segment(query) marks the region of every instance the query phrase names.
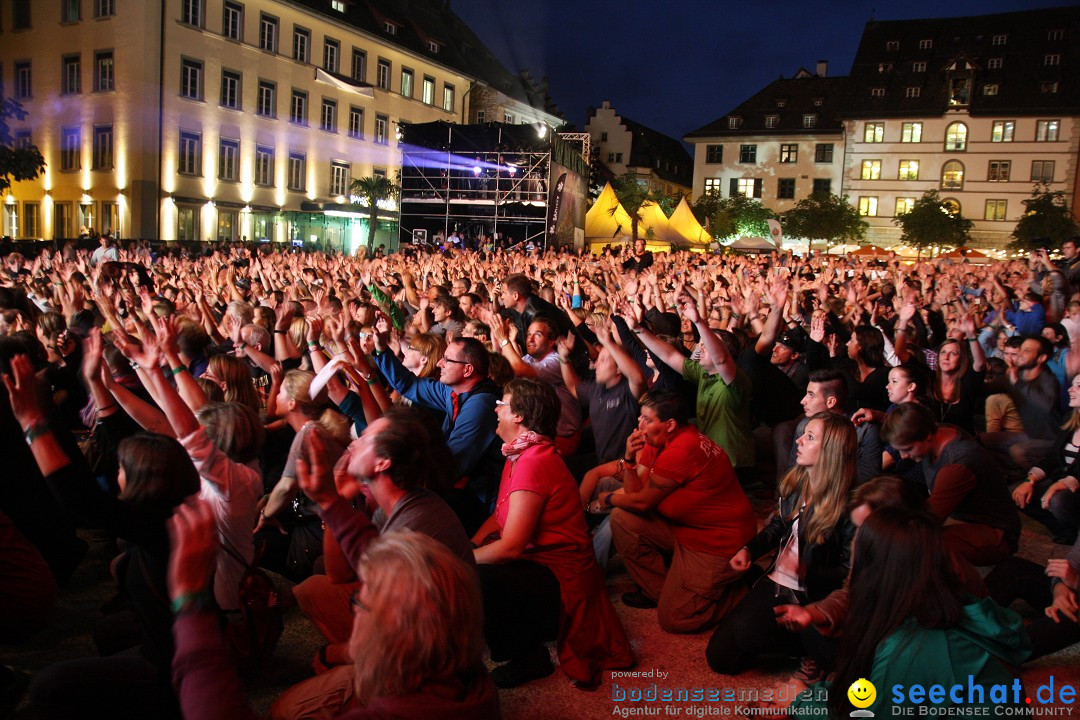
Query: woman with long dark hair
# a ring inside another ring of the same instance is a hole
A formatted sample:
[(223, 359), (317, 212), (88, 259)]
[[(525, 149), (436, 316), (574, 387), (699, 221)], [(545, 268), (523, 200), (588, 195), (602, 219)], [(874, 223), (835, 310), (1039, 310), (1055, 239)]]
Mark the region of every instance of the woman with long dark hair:
[(886, 363), (884, 337), (878, 328), (868, 325), (860, 325), (855, 328), (847, 344), (847, 358), (855, 363), (850, 369), (853, 381), (849, 388), (850, 405), (855, 408), (868, 408), (885, 411), (889, 405), (886, 389), (889, 369)]
[[(846, 690), (858, 679), (867, 678), (877, 689), (877, 696), (867, 709), (880, 716), (888, 714), (888, 706), (914, 706), (913, 701), (894, 703), (892, 687), (943, 686), (946, 694), (934, 707), (992, 705), (989, 685), (1012, 685), (1014, 676), (1007, 666), (1020, 664), (1031, 651), (1020, 617), (987, 599), (976, 599), (965, 592), (943, 543), (941, 523), (931, 514), (890, 506), (870, 513), (856, 536), (850, 580), (850, 603), (843, 630), (843, 637), (827, 702), (831, 717), (847, 717), (853, 708)], [(794, 717), (811, 711), (808, 706), (825, 704), (823, 693), (811, 692), (788, 708)], [(949, 690), (954, 684), (964, 687), (962, 702), (957, 702)], [(982, 691), (970, 696), (968, 685), (982, 686)]]
[(985, 356), (981, 346), (973, 336), (964, 341), (955, 338), (944, 341), (938, 349), (933, 396), (937, 410), (935, 419), (940, 422), (958, 426), (970, 433), (974, 432), (974, 417), (981, 411), (985, 396), (984, 383)]

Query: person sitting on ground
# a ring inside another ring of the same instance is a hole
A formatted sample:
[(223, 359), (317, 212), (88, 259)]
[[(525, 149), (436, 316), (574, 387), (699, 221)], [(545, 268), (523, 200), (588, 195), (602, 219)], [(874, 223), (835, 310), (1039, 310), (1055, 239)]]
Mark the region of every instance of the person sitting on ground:
[(804, 604), (822, 599), (841, 586), (849, 568), (851, 543), (854, 530), (846, 512), (846, 501), (855, 477), (856, 431), (850, 421), (836, 413), (823, 412), (812, 417), (798, 443), (797, 464), (780, 482), (778, 511), (770, 523), (729, 560), (732, 569), (743, 573), (750, 569), (754, 559), (779, 549), (768, 576), (760, 578), (734, 609), (723, 618), (710, 639), (706, 652), (707, 663), (716, 672), (732, 675), (748, 670), (760, 655), (785, 653), (804, 657), (798, 676), (806, 683), (818, 678), (820, 649), (813, 646), (817, 633), (790, 634), (778, 624), (774, 608), (779, 605)]
[(498, 406), (498, 429), (506, 459), (495, 512), (472, 537), (484, 595), (486, 637), (493, 662), (510, 661), (493, 671), (492, 678), (498, 687), (509, 688), (552, 674), (553, 668), (544, 642), (556, 637), (561, 670), (579, 687), (592, 688), (599, 683), (602, 670), (628, 667), (635, 662), (627, 637), (609, 599), (603, 576), (591, 547), (574, 480), (554, 448), (553, 438), (561, 407), (553, 387), (537, 379), (519, 378), (510, 381)]
[(1020, 533), (1020, 520), (999, 465), (988, 451), (963, 430), (954, 426), (937, 424), (928, 408), (916, 403), (903, 403), (889, 412), (882, 429), (882, 438), (899, 452), (901, 457), (922, 463), (924, 482), (929, 493), (929, 510), (945, 524), (944, 539), (951, 549), (974, 565), (987, 565), (1000, 562), (1016, 552)]
[(639, 428), (627, 439), (626, 455), (610, 473), (624, 482), (621, 491), (602, 494), (595, 504), (615, 508), (610, 518), (616, 547), (641, 590), (623, 595), (623, 603), (632, 607), (658, 607), (658, 624), (667, 632), (697, 632), (718, 622), (741, 598), (745, 591), (738, 572), (728, 566), (728, 561), (754, 534), (757, 521), (724, 451), (689, 423), (689, 412), (680, 394), (670, 390), (648, 395), (641, 410)]
[[(420, 533), (394, 532), (376, 539), (366, 550), (356, 570), (364, 585), (352, 598), (355, 611), (350, 644), (354, 660), (355, 706), (336, 717), (342, 720), (371, 720), (390, 717), (406, 720), (426, 720), (435, 717), (457, 720), (496, 720), (501, 717), (497, 692), (483, 664), (482, 609), (476, 574), (441, 543)], [(179, 508), (168, 526), (173, 551), (169, 561), (169, 595), (177, 612), (173, 628), (177, 650), (173, 666), (173, 680), (185, 717), (207, 720), (255, 720), (234, 667), (230, 665), (213, 615), (200, 602), (207, 592), (216, 548), (213, 516), (203, 502), (195, 500)]]

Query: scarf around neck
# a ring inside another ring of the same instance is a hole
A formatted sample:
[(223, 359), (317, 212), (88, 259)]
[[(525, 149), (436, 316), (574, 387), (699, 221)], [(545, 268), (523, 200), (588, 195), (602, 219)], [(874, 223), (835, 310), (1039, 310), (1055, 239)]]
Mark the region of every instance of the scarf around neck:
[(532, 431), (525, 431), (512, 441), (508, 443), (504, 443), (501, 450), (503, 455), (512, 461), (516, 461), (525, 451), (531, 447), (538, 445), (553, 445), (553, 440), (548, 437)]

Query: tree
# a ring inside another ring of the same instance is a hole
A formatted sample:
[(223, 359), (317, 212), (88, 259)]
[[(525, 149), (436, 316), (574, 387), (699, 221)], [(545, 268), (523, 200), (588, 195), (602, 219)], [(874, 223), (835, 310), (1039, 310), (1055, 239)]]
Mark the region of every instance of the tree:
[(743, 236), (770, 237), (767, 221), (776, 218), (776, 214), (758, 201), (740, 194), (725, 198), (717, 192), (709, 192), (700, 197), (691, 207), (696, 217), (715, 239)]
[(367, 251), (370, 255), (373, 251), (377, 223), (378, 207), (379, 202), (393, 198), (398, 191), (398, 187), (389, 179), (384, 176), (368, 176), (352, 180), (350, 187), (351, 192), (366, 202), (369, 214), (368, 225)]
[(915, 202), (911, 210), (895, 218), (893, 222), (902, 229), (901, 241), (921, 251), (931, 246), (952, 247), (961, 246), (968, 243), (973, 222), (941, 200), (936, 190), (929, 190)]
[(811, 241), (818, 239), (831, 243), (857, 242), (864, 237), (868, 224), (860, 216), (857, 209), (849, 202), (847, 198), (828, 193), (817, 193), (801, 200), (783, 216), (785, 235), (791, 237), (803, 237)]
[[(615, 179), (611, 184), (613, 190), (622, 207), (630, 217), (632, 242), (636, 242), (639, 236), (638, 230), (639, 224), (642, 220), (641, 212), (648, 204), (657, 202), (658, 198), (649, 188), (647, 183), (639, 180), (634, 172), (628, 171)], [(617, 210), (617, 206), (611, 209), (613, 216)]]
[(1066, 199), (1066, 194), (1062, 191), (1051, 192), (1046, 184), (1035, 185), (1031, 198), (1021, 201), (1025, 208), (1025, 213), (1018, 221), (1012, 235), (1014, 239), (1009, 245), (1009, 249), (1029, 251), (1043, 246), (1047, 237), (1055, 245), (1059, 246), (1064, 240), (1077, 232), (1077, 224), (1070, 215)]
[(45, 166), (44, 158), (36, 146), (30, 145), (21, 147), (17, 145), (8, 123), (10, 119), (21, 121), (26, 118), (27, 113), (17, 101), (3, 98), (0, 102), (0, 195), (6, 192), (13, 182), (33, 180), (39, 176)]

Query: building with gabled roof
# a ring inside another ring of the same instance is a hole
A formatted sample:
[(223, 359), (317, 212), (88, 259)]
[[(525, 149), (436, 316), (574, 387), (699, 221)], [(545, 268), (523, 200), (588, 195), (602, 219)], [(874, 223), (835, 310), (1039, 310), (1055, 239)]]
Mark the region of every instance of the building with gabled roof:
[(681, 142), (619, 114), (611, 105), (610, 101), (603, 101), (601, 108), (590, 108), (585, 129), (590, 135), (592, 150), (599, 161), (601, 175), (612, 179), (631, 171), (653, 190), (669, 196), (682, 196), (690, 193), (693, 177), (693, 161)]

